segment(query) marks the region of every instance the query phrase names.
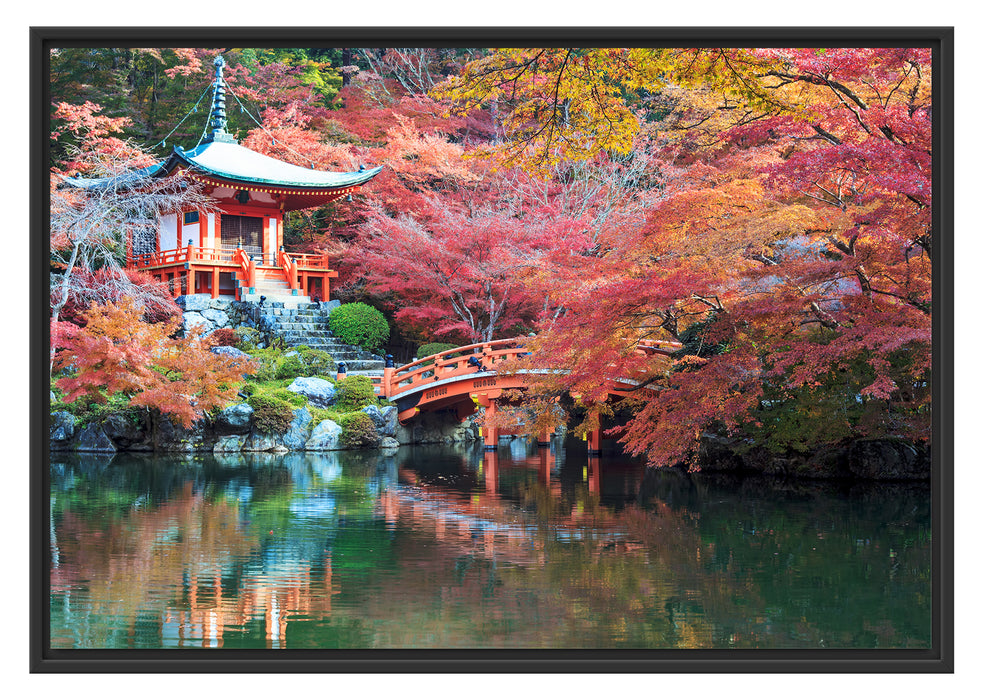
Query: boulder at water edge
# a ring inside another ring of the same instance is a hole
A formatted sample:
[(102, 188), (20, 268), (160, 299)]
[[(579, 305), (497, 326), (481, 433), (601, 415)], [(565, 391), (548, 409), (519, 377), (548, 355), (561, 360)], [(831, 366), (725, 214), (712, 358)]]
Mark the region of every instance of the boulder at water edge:
[(239, 403), (225, 408), (216, 415), (214, 423), (215, 432), (220, 435), (241, 435), (249, 432), (254, 411), (252, 407), (246, 403)]
[(343, 449), (341, 442), (342, 427), (330, 420), (324, 420), (314, 427), (310, 437), (307, 441), (305, 446), (307, 451), (327, 451)]
[(66, 411), (59, 411), (51, 415), (50, 434), (49, 439), (53, 442), (66, 442), (72, 438), (75, 434), (75, 419), (73, 415)]
[(116, 448), (110, 439), (106, 436), (101, 427), (94, 424), (89, 424), (79, 435), (76, 444), (76, 450), (82, 452), (116, 452)]
[(360, 410), (368, 415), (372, 420), (380, 437), (396, 438), (398, 425), (397, 410), (395, 406), (389, 406), (381, 408), (377, 406), (367, 406)]
[(213, 453), (217, 454), (234, 453), (241, 452), (246, 439), (245, 435), (227, 435), (222, 436), (217, 439), (213, 448)]
[(311, 435), (311, 430), (310, 425), (312, 418), (311, 413), (305, 408), (298, 408), (293, 411), (293, 419), (288, 430), (282, 437), (282, 443), (288, 450), (304, 450), (307, 442)]

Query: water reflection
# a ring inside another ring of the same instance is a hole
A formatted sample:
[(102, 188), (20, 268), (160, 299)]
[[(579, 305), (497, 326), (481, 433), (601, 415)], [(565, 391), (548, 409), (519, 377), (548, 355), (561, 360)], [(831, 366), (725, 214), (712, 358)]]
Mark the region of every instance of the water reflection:
[(616, 454), (590, 458), (579, 443), (544, 448), (516, 439), (496, 453), (446, 446), (413, 446), (385, 452), (183, 457), (55, 457), (51, 469), (51, 641), (55, 648), (257, 647), (262, 648), (577, 648), (905, 648), (929, 646), (930, 574), (929, 493), (923, 486), (846, 486), (839, 484), (790, 484), (652, 471)]

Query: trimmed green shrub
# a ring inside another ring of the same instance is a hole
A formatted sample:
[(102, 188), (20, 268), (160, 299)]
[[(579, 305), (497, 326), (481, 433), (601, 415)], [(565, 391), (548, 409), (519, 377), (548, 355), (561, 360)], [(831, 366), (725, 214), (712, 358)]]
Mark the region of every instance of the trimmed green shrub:
[(344, 378), (337, 382), (335, 386), (336, 392), (335, 397), (336, 405), (343, 411), (357, 411), (366, 406), (376, 404), (376, 398), (372, 381), (369, 377), (361, 375), (352, 375)]
[(356, 345), (366, 350), (374, 351), (381, 347), (389, 338), (390, 331), (388, 323), (382, 313), (373, 307), (360, 302), (340, 305), (332, 311), (329, 318), (329, 327), (333, 335), (342, 342), (351, 345)]
[(341, 443), (347, 447), (373, 447), (379, 445), (380, 437), (373, 421), (366, 413), (354, 412), (340, 416), (339, 424), (342, 428)]
[(268, 433), (281, 434), (288, 430), (293, 419), (293, 406), (287, 401), (271, 393), (252, 395), (247, 401), (254, 411), (253, 418), (255, 427), (260, 431)]
[(337, 367), (336, 363), (330, 354), (323, 350), (314, 349), (304, 345), (299, 345), (294, 348), (299, 354), (305, 366), (308, 375), (313, 376), (333, 377)]

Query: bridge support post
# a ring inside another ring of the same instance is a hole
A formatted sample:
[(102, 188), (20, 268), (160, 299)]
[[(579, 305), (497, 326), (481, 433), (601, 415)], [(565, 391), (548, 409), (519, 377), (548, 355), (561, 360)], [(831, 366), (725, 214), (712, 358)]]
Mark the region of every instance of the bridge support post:
[(588, 455), (588, 462), (587, 473), (588, 489), (589, 493), (596, 494), (600, 494), (601, 489), (600, 468), (600, 460), (597, 455)]
[(552, 434), (549, 432), (544, 432), (539, 434), (537, 441), (537, 446), (543, 447), (551, 445), (551, 438)]
[[(500, 433), (500, 428), (496, 427), (491, 427), (486, 425), (482, 429), (482, 433), (484, 440), (484, 451), (490, 451), (497, 450)], [(494, 417), (497, 412), (497, 406), (495, 401), (491, 400), (485, 411), (485, 419)]]
[(599, 426), (598, 428), (589, 432), (587, 436), (588, 450), (587, 449), (588, 455), (600, 455), (601, 451), (601, 429)]
[(497, 492), (499, 471), (498, 466), (498, 455), (496, 451), (491, 451), (485, 457), (483, 463), (485, 486), (485, 491), (490, 494), (494, 494)]

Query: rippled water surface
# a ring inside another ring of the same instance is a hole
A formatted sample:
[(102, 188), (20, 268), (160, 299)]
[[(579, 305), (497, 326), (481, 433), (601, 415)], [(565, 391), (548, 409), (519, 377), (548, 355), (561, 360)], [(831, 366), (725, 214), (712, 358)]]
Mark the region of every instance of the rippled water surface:
[(806, 483), (649, 471), (609, 449), (602, 458), (588, 458), (581, 443), (542, 449), (516, 440), (496, 454), (459, 447), (405, 447), (388, 454), (364, 452), (168, 458), (51, 456), (51, 647), (56, 648), (487, 648), (924, 648), (930, 646), (930, 503), (928, 486)]

